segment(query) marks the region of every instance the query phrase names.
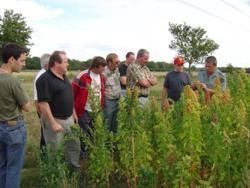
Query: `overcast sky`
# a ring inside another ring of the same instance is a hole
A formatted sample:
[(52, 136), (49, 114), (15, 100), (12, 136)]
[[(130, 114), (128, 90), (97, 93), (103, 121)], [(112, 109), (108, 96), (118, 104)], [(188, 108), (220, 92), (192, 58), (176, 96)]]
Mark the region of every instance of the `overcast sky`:
[(33, 29), (32, 39), (33, 45), (31, 51), (31, 56), (40, 56), (44, 53), (51, 53), (55, 50), (63, 50), (67, 52), (69, 58), (82, 60), (86, 60), (94, 56), (99, 55), (106, 57), (108, 53), (113, 52), (118, 54), (122, 61), (127, 51), (137, 52), (141, 48), (147, 49), (150, 53), (150, 59), (156, 61), (163, 61), (172, 62), (176, 52), (168, 48), (172, 37), (168, 30), (169, 26), (169, 22), (176, 23), (186, 23), (193, 26), (200, 26), (207, 30), (207, 36), (219, 44), (219, 49), (213, 54), (217, 57), (219, 66), (225, 66), (230, 63), (234, 66), (250, 67), (250, 0), (67, 0), (31, 0), (27, 1), (19, 0), (0, 0), (0, 14), (2, 15), (4, 9), (12, 9), (16, 12), (21, 13), (25, 16), (29, 26)]

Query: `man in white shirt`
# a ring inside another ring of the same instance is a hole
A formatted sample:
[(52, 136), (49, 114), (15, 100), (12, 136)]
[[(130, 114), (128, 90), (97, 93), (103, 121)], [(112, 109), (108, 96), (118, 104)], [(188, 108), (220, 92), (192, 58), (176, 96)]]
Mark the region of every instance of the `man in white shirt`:
[[(92, 59), (91, 64), (88, 70), (80, 72), (72, 82), (72, 86), (74, 95), (74, 106), (78, 119), (78, 123), (84, 133), (86, 137), (91, 137), (91, 130), (93, 130), (93, 119), (91, 115), (94, 111), (95, 112), (99, 111), (104, 108), (104, 100), (105, 82), (105, 78), (103, 74), (106, 65), (106, 61), (103, 57), (97, 56)], [(87, 154), (87, 149), (83, 143), (81, 143), (81, 158), (85, 158)], [(90, 86), (93, 95), (89, 94), (89, 88)], [(93, 97), (94, 100), (89, 99)]]
[(38, 105), (37, 96), (36, 82), (41, 75), (45, 72), (47, 71), (48, 67), (49, 60), (50, 58), (50, 54), (46, 54), (46, 53), (42, 55), (40, 59), (41, 69), (36, 75), (33, 85), (34, 97), (34, 101), (36, 108), (38, 116), (40, 120), (41, 126), (41, 130), (40, 147), (41, 151), (45, 146), (46, 145), (45, 142), (43, 134), (43, 127), (42, 129), (43, 122), (41, 118), (40, 119), (40, 114), (41, 112)]

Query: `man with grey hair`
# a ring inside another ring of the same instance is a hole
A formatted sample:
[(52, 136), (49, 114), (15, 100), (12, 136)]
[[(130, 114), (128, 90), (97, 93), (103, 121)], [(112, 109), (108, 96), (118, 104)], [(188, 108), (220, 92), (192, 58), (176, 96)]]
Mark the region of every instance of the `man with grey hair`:
[(139, 91), (138, 95), (138, 99), (141, 106), (145, 106), (147, 104), (148, 100), (149, 92), (149, 88), (157, 84), (157, 80), (155, 76), (154, 76), (146, 65), (148, 62), (149, 57), (149, 53), (148, 51), (144, 49), (140, 49), (137, 54), (137, 57), (135, 63), (133, 63), (128, 66), (127, 75), (127, 87), (128, 87), (133, 90), (136, 87), (138, 87)]
[(41, 133), (40, 144), (40, 148), (42, 151), (45, 146), (46, 145), (45, 142), (43, 134), (43, 122), (41, 118), (40, 119), (40, 114), (41, 112), (38, 105), (37, 97), (36, 82), (41, 75), (48, 69), (48, 65), (50, 56), (51, 55), (46, 53), (42, 55), (40, 59), (41, 69), (36, 75), (33, 85), (34, 97), (34, 101), (36, 108), (38, 116), (40, 120), (41, 126)]

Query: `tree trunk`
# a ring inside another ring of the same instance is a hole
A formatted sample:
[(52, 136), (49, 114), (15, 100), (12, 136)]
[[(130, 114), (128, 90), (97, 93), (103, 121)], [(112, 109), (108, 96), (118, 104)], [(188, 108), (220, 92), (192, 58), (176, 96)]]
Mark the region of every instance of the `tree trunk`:
[(192, 78), (191, 66), (192, 62), (189, 62), (188, 72), (191, 78)]

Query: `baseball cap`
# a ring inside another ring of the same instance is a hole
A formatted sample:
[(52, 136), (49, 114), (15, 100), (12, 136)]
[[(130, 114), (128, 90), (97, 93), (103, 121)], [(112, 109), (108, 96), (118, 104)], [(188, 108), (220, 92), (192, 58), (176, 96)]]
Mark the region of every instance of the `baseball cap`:
[(177, 56), (174, 60), (174, 64), (177, 65), (183, 65), (185, 62), (183, 57), (181, 56)]

